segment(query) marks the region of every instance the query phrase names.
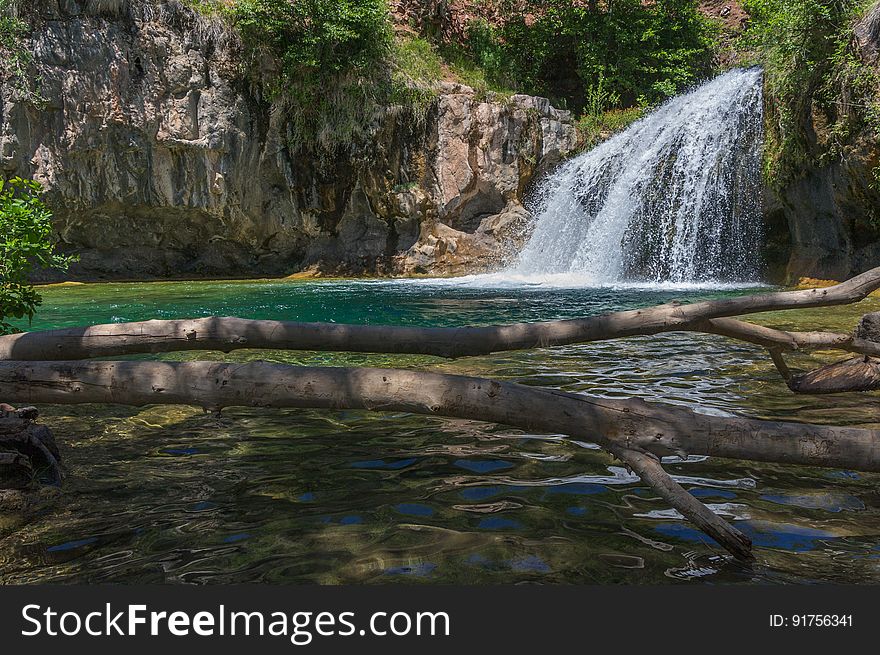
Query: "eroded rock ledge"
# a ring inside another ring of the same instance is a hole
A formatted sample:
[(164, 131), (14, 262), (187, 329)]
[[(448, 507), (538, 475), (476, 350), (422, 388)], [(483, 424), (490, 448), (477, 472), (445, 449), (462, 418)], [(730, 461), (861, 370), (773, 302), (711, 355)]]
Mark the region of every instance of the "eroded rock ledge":
[(34, 177), (45, 184), (65, 250), (78, 252), (82, 259), (71, 271), (79, 278), (287, 275), (306, 269), (326, 274), (439, 274), (485, 270), (509, 257), (530, 219), (521, 202), (531, 182), (575, 147), (575, 130), (568, 112), (557, 110), (544, 99), (520, 95), (507, 99), (482, 99), (467, 87), (446, 83), (424, 124), (413, 124), (392, 107), (377, 121), (373, 142), (357, 153), (332, 156), (294, 153), (286, 139), (285, 116), (248, 83), (237, 61), (235, 38), (174, 0), (133, 3), (121, 14), (103, 14), (76, 0), (46, 2), (31, 41), (46, 107), (19, 101), (11, 84), (0, 87), (0, 172)]

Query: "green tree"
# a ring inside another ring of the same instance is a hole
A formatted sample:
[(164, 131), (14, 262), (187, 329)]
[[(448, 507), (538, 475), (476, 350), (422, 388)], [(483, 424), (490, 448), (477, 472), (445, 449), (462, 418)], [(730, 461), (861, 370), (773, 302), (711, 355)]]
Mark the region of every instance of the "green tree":
[(393, 50), (393, 34), (386, 0), (190, 0), (197, 10), (220, 15), (239, 32), (252, 71), (258, 74), (269, 97), (285, 105), (289, 140), (291, 146), (308, 148), (318, 145), (329, 151), (346, 148), (363, 141), (377, 113), (395, 100), (390, 60)]
[(240, 31), (245, 42), (252, 48), (268, 50), (280, 58), (287, 81), (302, 77), (320, 77), (337, 73), (368, 70), (389, 53), (391, 45), (391, 33), (386, 0), (248, 0), (236, 0), (228, 5), (227, 11)]
[(496, 29), (480, 21), (471, 26), (468, 43), (473, 56), (495, 79), (529, 93), (544, 95), (580, 111), (594, 99), (600, 79), (604, 92), (617, 99), (621, 106), (629, 106), (637, 102), (650, 103), (663, 100), (711, 73), (717, 26), (700, 13), (695, 0), (655, 0), (649, 4), (638, 0), (619, 0), (603, 3), (568, 0), (529, 0), (529, 12), (524, 12), (522, 0), (504, 0), (505, 21)]
[(29, 281), (29, 277), (35, 267), (66, 269), (73, 260), (73, 257), (58, 255), (51, 240), (51, 213), (40, 199), (41, 185), (34, 181), (16, 177), (8, 180), (0, 179), (0, 334), (15, 332), (15, 328), (6, 321), (11, 318), (32, 318), (42, 299)]

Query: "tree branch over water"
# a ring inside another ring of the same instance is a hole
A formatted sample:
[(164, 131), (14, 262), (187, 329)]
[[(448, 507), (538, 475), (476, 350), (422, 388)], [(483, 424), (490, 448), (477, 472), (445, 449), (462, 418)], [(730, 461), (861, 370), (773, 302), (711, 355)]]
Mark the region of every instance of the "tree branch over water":
[[(864, 327), (868, 314), (854, 335), (820, 332), (792, 332), (757, 325), (733, 318), (744, 314), (855, 303), (880, 287), (880, 267), (829, 288), (768, 293), (685, 304), (669, 304), (578, 319), (484, 327), (434, 328), (324, 324), (221, 318), (124, 323), (0, 336), (0, 397), (9, 402), (64, 404), (101, 403), (133, 405), (186, 404), (217, 410), (227, 406), (286, 407), (406, 412), (503, 424), (527, 430), (562, 434), (593, 441), (623, 460), (665, 500), (739, 559), (750, 558), (750, 540), (679, 486), (660, 466), (662, 456), (688, 454), (880, 472), (880, 431), (707, 415), (686, 409), (634, 399), (613, 400), (484, 379), (408, 370), (364, 368), (309, 368), (259, 362), (243, 364), (201, 362), (111, 361), (81, 362), (87, 358), (191, 350), (229, 351), (242, 348), (420, 354), (449, 358), (679, 331), (705, 332), (764, 346), (791, 390), (812, 393), (872, 389), (880, 387), (880, 365), (870, 357), (880, 354), (880, 337)], [(858, 353), (860, 357), (801, 374), (790, 372), (781, 353), (829, 349)]]
[(199, 405), (215, 411), (230, 406), (315, 408), (402, 412), (477, 420), (543, 432), (565, 434), (597, 443), (619, 456), (679, 512), (706, 531), (737, 557), (747, 558), (746, 538), (718, 517), (710, 519), (704, 506), (677, 485), (659, 466), (660, 456), (698, 454), (722, 457), (880, 472), (880, 431), (705, 415), (684, 408), (633, 400), (613, 400), (470, 377), (397, 369), (300, 367), (262, 362), (239, 364), (202, 362), (155, 362), (151, 361), (99, 362), (64, 361), (60, 362), (0, 362), (0, 394), (10, 402), (60, 404), (102, 403), (131, 405), (170, 404)]
[(16, 334), (0, 337), (0, 360), (65, 360), (175, 351), (261, 349), (416, 354), (453, 358), (516, 350), (583, 343), (675, 331), (704, 332), (790, 350), (840, 349), (870, 355), (880, 355), (880, 344), (857, 339), (849, 335), (817, 332), (802, 333), (781, 331), (735, 320), (729, 317), (772, 311), (811, 308), (856, 303), (880, 288), (880, 267), (828, 288), (766, 293), (685, 304), (667, 304), (576, 319), (494, 326), (449, 328), (355, 325), (254, 320), (229, 317), (133, 322)]

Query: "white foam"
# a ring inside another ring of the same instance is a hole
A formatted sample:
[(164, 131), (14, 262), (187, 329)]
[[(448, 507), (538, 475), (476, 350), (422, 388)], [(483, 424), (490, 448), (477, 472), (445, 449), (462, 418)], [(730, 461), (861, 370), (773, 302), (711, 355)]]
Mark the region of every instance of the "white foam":
[(604, 286), (654, 289), (729, 288), (731, 281), (753, 281), (758, 278), (761, 217), (762, 72), (758, 69), (734, 69), (685, 94), (675, 97), (616, 136), (565, 163), (542, 183), (536, 194), (534, 230), (518, 258), (501, 277), (482, 277), (477, 284), (576, 287)]
[(598, 279), (594, 276), (578, 272), (534, 274), (524, 274), (513, 272), (499, 272), (495, 273), (441, 278), (419, 278), (399, 279), (400, 283), (419, 285), (456, 288), (493, 289), (516, 288), (599, 289), (649, 291), (721, 291), (763, 287), (768, 285), (758, 282), (724, 282), (706, 281), (684, 282), (667, 281), (655, 282), (615, 282)]

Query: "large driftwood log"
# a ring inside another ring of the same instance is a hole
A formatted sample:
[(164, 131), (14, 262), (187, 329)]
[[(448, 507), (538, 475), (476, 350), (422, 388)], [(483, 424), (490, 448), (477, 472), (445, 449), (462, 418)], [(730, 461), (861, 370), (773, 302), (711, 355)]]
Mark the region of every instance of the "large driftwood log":
[(620, 456), (671, 505), (740, 559), (749, 557), (748, 539), (688, 494), (664, 472), (656, 458), (671, 454), (685, 456), (689, 453), (766, 461), (880, 471), (880, 431), (709, 416), (681, 408), (635, 400), (611, 400), (484, 379), (408, 370), (360, 368), (307, 368), (260, 362), (241, 364), (198, 362), (0, 362), (0, 395), (13, 401), (32, 403), (196, 404), (215, 411), (228, 406), (282, 407), (408, 412), (498, 423), (535, 431), (560, 433), (595, 442)]
[(299, 367), (263, 362), (241, 364), (206, 362), (103, 361), (71, 362), (0, 362), (0, 395), (14, 402), (60, 404), (108, 403), (140, 406), (154, 404), (189, 404), (216, 410), (232, 406), (399, 411), (500, 423), (530, 430), (571, 435), (607, 446), (615, 445), (660, 456), (697, 454), (728, 458), (880, 472), (880, 430), (707, 415), (681, 407), (632, 399), (609, 399), (480, 378), (401, 369), (322, 367)]
[(858, 302), (880, 287), (880, 267), (835, 286), (821, 289), (769, 293), (684, 304), (669, 304), (578, 319), (484, 327), (432, 328), (306, 323), (243, 319), (231, 317), (122, 323), (0, 336), (0, 360), (38, 361), (78, 359), (188, 350), (217, 350), (225, 352), (241, 348), (422, 354), (444, 357), (458, 357), (676, 331), (709, 332), (787, 350), (827, 349), (834, 348), (871, 355), (880, 355), (880, 344), (842, 334), (785, 332), (734, 320), (732, 316), (785, 309), (820, 307)]

